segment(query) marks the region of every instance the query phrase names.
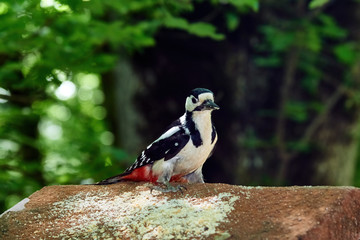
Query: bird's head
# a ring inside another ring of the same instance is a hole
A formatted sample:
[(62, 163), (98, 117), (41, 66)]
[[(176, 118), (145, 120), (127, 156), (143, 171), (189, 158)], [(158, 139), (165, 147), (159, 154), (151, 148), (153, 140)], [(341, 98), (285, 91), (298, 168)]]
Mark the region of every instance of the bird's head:
[(218, 110), (219, 106), (214, 102), (214, 97), (213, 92), (207, 89), (203, 88), (196, 88), (191, 91), (188, 96), (186, 100), (185, 107), (186, 111), (190, 112), (197, 111)]

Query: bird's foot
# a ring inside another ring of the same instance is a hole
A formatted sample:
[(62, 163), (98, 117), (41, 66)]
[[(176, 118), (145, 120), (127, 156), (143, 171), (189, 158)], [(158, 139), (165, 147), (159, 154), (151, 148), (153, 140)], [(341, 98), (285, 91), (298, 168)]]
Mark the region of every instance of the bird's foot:
[(151, 191), (150, 189), (151, 194), (153, 190), (159, 191), (164, 193), (165, 192), (176, 192), (180, 191), (183, 195), (183, 190), (187, 190), (187, 188), (186, 187), (182, 185), (178, 185), (174, 186), (167, 182), (168, 183), (161, 183), (165, 186), (164, 187), (158, 186), (154, 186), (150, 187)]

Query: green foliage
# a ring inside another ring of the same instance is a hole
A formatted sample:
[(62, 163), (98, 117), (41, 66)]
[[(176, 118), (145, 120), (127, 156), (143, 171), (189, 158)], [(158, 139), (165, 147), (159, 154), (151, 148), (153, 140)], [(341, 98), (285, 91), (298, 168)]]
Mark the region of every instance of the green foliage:
[[(57, 0), (53, 1), (41, 0), (10, 0), (0, 2), (0, 95), (0, 177), (3, 183), (0, 188), (0, 212), (46, 184), (65, 184), (85, 182), (93, 182), (120, 172), (119, 168), (105, 167), (110, 165), (123, 166), (134, 159), (123, 150), (112, 146), (115, 136), (109, 131), (106, 121), (107, 111), (103, 103), (105, 97), (102, 90), (101, 74), (112, 69), (120, 57), (155, 45), (155, 33), (162, 28), (174, 28), (185, 31), (199, 37), (207, 37), (216, 40), (224, 40), (224, 35), (218, 32), (214, 26), (207, 22), (189, 21), (181, 16), (194, 10), (194, 2), (189, 0), (179, 1), (147, 0), (93, 0), (89, 1), (73, 0)], [(249, 7), (255, 10), (257, 1), (232, 1), (229, 5), (240, 9)], [(213, 5), (223, 4), (214, 0)]]
[[(278, 78), (284, 79), (284, 71), (289, 68), (295, 67), (295, 74), (291, 76), (289, 86), (286, 90), (289, 94), (285, 97), (283, 113), (286, 123), (296, 124), (296, 129), (304, 130), (285, 134), (286, 151), (291, 154), (310, 152), (316, 143), (311, 142), (310, 138), (303, 139), (306, 130), (313, 128), (314, 119), (322, 115), (329, 102), (330, 96), (329, 92), (336, 92), (336, 85), (351, 86), (358, 86), (357, 80), (350, 76), (349, 70), (345, 71), (343, 76), (334, 77), (329, 75), (332, 69), (358, 69), (357, 65), (360, 58), (358, 51), (359, 43), (349, 39), (349, 31), (341, 26), (332, 15), (320, 12), (313, 12), (302, 15), (298, 11), (298, 15), (294, 14), (292, 18), (284, 18), (280, 17), (259, 27), (258, 30), (263, 37), (257, 47), (258, 55), (254, 60), (259, 67), (276, 70)], [(353, 94), (346, 100), (346, 107), (350, 109), (359, 103), (358, 91), (353, 88)], [(271, 117), (276, 120), (279, 116), (280, 109), (268, 109), (261, 111), (263, 117)], [(329, 1), (314, 0), (308, 5), (311, 10), (325, 5)], [(330, 91), (326, 93), (318, 91), (325, 86), (330, 87)], [(289, 63), (289, 56), (296, 57), (296, 61)], [(282, 82), (279, 88), (285, 88)], [(292, 11), (283, 11), (287, 14)]]
[(220, 40), (224, 39), (224, 35), (216, 33), (216, 30), (214, 26), (210, 24), (202, 22), (192, 23), (193, 24), (190, 23), (185, 19), (177, 17), (168, 17), (165, 21), (165, 26), (169, 28), (175, 28), (185, 30), (192, 34), (193, 34), (200, 37), (209, 37), (215, 40)]

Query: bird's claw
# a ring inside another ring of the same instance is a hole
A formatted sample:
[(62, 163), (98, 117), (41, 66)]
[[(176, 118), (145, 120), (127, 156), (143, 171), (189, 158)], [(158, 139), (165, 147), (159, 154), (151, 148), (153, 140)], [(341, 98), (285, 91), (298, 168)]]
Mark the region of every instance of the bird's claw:
[(151, 194), (153, 190), (159, 191), (164, 193), (165, 192), (176, 192), (180, 191), (183, 195), (183, 190), (187, 190), (186, 186), (180, 185), (173, 186), (169, 184), (165, 184), (164, 183), (165, 187), (155, 186), (150, 187), (150, 192)]

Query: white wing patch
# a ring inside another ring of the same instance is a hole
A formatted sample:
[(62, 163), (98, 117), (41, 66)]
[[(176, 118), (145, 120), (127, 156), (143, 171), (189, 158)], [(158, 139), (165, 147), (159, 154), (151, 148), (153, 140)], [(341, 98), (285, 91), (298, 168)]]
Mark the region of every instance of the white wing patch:
[[(166, 138), (168, 138), (177, 132), (180, 131), (180, 127), (178, 126), (176, 126), (171, 128), (163, 134), (156, 140), (155, 139), (154, 143)], [(147, 147), (149, 148), (152, 146), (150, 145)]]

